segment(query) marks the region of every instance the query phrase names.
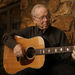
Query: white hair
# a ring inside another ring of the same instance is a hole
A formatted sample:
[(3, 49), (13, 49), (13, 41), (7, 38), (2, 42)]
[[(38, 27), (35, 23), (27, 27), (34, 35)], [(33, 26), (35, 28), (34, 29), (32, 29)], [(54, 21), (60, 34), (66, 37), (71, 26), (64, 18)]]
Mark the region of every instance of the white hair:
[(32, 9), (31, 14), (34, 18), (35, 14), (35, 9), (38, 8), (43, 7), (47, 8), (47, 6), (43, 4), (39, 4), (35, 5)]

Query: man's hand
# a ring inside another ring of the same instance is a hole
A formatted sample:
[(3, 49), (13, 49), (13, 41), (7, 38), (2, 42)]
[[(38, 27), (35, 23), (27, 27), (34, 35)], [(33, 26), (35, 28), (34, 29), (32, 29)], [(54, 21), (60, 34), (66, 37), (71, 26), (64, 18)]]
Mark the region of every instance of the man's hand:
[(19, 44), (17, 44), (14, 48), (14, 55), (17, 57), (23, 57), (24, 55), (24, 51), (23, 47)]
[[(73, 49), (72, 57), (75, 61), (75, 50), (74, 51)], [(75, 47), (74, 45), (74, 50), (75, 48)]]

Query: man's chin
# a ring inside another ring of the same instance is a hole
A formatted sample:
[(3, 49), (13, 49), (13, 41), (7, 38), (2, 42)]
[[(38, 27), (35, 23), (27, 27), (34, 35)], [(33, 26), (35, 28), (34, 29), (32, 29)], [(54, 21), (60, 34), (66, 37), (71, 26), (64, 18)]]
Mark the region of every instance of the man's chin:
[(42, 30), (45, 30), (49, 27), (47, 26), (45, 27), (43, 27)]

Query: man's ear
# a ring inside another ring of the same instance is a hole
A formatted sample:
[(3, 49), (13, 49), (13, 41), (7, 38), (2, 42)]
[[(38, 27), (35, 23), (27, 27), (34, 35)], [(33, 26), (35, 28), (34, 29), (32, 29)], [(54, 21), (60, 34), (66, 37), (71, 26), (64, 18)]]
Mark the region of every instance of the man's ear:
[(34, 17), (32, 17), (32, 19), (34, 23), (35, 25), (36, 23), (36, 21)]

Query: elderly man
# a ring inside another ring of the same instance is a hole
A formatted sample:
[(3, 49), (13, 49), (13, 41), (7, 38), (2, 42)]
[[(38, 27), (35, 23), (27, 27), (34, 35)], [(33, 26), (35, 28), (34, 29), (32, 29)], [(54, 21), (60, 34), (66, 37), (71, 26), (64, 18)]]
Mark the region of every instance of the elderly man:
[[(45, 46), (46, 48), (51, 47), (56, 47), (69, 45), (66, 37), (63, 31), (60, 30), (56, 28), (51, 26), (50, 20), (51, 14), (50, 15), (49, 11), (45, 5), (41, 4), (38, 4), (34, 6), (31, 12), (33, 21), (35, 24), (35, 26), (25, 28), (25, 29), (9, 33), (4, 34), (3, 38), (4, 40), (4, 44), (6, 45), (13, 50), (15, 56), (18, 57), (23, 57), (25, 55), (24, 50), (22, 46), (23, 45), (18, 44), (14, 38), (15, 35), (21, 36), (25, 38), (31, 38), (36, 36), (40, 36), (44, 39), (45, 43)], [(27, 68), (15, 74), (18, 75), (37, 75), (35, 74), (39, 75), (38, 74), (42, 75), (40, 74), (53, 75), (75, 75), (75, 69), (74, 64), (75, 60), (74, 62), (75, 57), (75, 53), (74, 50), (72, 54), (70, 53), (63, 53), (51, 54), (45, 55), (45, 62), (43, 66), (39, 69), (37, 69)]]

